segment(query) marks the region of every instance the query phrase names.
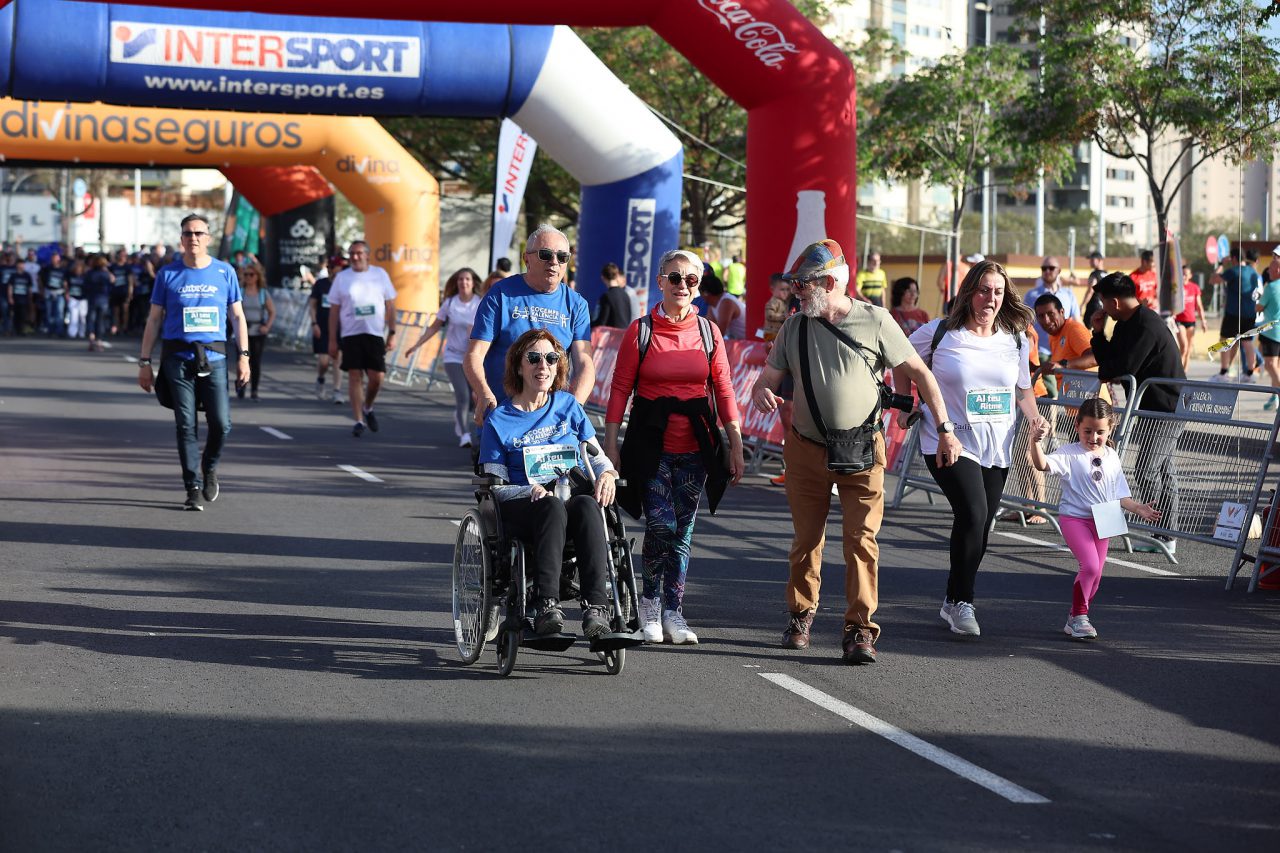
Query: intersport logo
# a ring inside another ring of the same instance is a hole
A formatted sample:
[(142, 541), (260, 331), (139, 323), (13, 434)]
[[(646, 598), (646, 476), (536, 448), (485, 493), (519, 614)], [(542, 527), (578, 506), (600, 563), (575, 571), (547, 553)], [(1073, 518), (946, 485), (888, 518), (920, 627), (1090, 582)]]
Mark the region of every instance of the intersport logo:
[(420, 44), (417, 38), (362, 34), (341, 34), (183, 26), (148, 22), (118, 21), (113, 23), (109, 49), (110, 62), (114, 64), (214, 70), (252, 71), (262, 73), (315, 74), (337, 76), (420, 78), (422, 69)]
[(735, 0), (698, 0), (698, 4), (708, 11), (748, 49), (754, 52), (755, 57), (766, 67), (778, 70), (789, 56), (798, 53), (797, 46), (784, 37), (780, 28), (772, 23), (759, 20)]

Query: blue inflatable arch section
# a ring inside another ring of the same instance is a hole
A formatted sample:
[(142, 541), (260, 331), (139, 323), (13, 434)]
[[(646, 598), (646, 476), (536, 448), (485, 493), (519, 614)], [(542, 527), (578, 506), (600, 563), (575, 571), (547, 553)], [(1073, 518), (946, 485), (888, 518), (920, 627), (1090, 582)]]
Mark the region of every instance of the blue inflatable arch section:
[(678, 244), (683, 156), (681, 144), (567, 27), (390, 21), (183, 10), (62, 0), (16, 0), (0, 10), (0, 93), (17, 99), (321, 114), (511, 117), (582, 185), (578, 246), (580, 292), (594, 302), (602, 287), (596, 272), (610, 260), (625, 268), (631, 283), (651, 286), (661, 252)]

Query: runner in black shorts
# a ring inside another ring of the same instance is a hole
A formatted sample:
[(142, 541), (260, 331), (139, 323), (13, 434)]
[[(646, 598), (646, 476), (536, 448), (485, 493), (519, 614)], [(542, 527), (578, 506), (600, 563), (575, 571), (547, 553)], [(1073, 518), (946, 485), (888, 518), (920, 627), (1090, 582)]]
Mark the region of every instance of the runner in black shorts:
[(1232, 338), (1251, 330), (1255, 327), (1256, 321), (1254, 317), (1234, 314), (1224, 314), (1222, 320), (1220, 331), (1220, 340), (1226, 340)]
[(341, 369), (348, 372), (348, 390), (354, 418), (353, 436), (360, 437), (367, 428), (375, 433), (380, 429), (372, 407), (385, 375), (385, 352), (393, 347), (396, 331), (395, 300), (396, 292), (385, 270), (369, 264), (369, 246), (364, 240), (352, 242), (349, 251), (350, 267), (335, 275), (329, 294), (329, 355), (335, 359), (341, 346), (342, 358)]
[(345, 371), (364, 370), (385, 373), (385, 362), (386, 342), (382, 336), (369, 334), (359, 334), (340, 337), (341, 369)]

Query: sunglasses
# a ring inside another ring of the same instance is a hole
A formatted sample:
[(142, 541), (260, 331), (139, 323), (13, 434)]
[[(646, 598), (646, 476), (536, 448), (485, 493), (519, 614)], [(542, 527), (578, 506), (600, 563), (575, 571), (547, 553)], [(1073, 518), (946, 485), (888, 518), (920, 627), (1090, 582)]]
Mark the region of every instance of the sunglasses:
[(204, 231), (195, 231), (183, 230), (181, 233), (181, 237), (191, 239), (197, 239), (208, 236), (210, 232)]
[(539, 364), (544, 361), (547, 365), (552, 366), (556, 365), (560, 360), (561, 356), (556, 352), (541, 353), (534, 351), (527, 351), (525, 354), (525, 359), (528, 364), (535, 365)]
[(802, 279), (793, 280), (789, 282), (792, 289), (797, 292), (803, 292), (825, 278), (825, 276), (813, 276)]
[[(536, 251), (537, 258), (545, 262), (551, 262), (553, 258), (561, 265), (567, 264), (572, 254), (567, 251), (554, 251), (550, 249), (544, 248)], [(531, 250), (525, 254), (535, 254)]]
[(692, 274), (688, 274), (682, 277), (679, 273), (675, 272), (667, 273), (665, 277), (672, 285), (676, 285), (683, 281), (691, 288), (698, 288), (700, 281), (699, 276)]
[(1098, 457), (1094, 457), (1091, 461), (1093, 468), (1091, 475), (1094, 482), (1100, 482), (1103, 480), (1102, 459)]
[(1043, 271), (1047, 271), (1056, 270), (1060, 268), (1056, 266), (1042, 266), (1041, 269)]

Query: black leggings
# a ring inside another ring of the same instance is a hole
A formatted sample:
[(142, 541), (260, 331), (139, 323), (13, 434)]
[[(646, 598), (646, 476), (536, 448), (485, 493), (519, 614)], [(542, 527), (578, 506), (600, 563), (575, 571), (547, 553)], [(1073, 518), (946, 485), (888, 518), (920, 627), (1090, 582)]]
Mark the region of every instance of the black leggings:
[(529, 546), (533, 564), (530, 572), (535, 582), (535, 596), (557, 600), (566, 539), (574, 543), (582, 595), (589, 604), (605, 605), (607, 601), (605, 578), (608, 556), (604, 524), (599, 505), (591, 495), (572, 496), (567, 503), (550, 494), (536, 501), (526, 497), (507, 500), (501, 503), (502, 521), (507, 535), (521, 540)]
[(267, 335), (251, 335), (248, 339), (249, 344), (250, 380), (250, 389), (253, 394), (257, 395), (261, 373), (262, 359), (267, 339)]
[(927, 467), (949, 502), (953, 513), (953, 521), (950, 544), (950, 568), (946, 597), (949, 602), (974, 602), (974, 590), (976, 574), (987, 549), (990, 527), (997, 512), (1009, 468), (982, 467), (974, 460), (963, 457), (952, 466), (939, 468), (932, 454), (923, 454)]

